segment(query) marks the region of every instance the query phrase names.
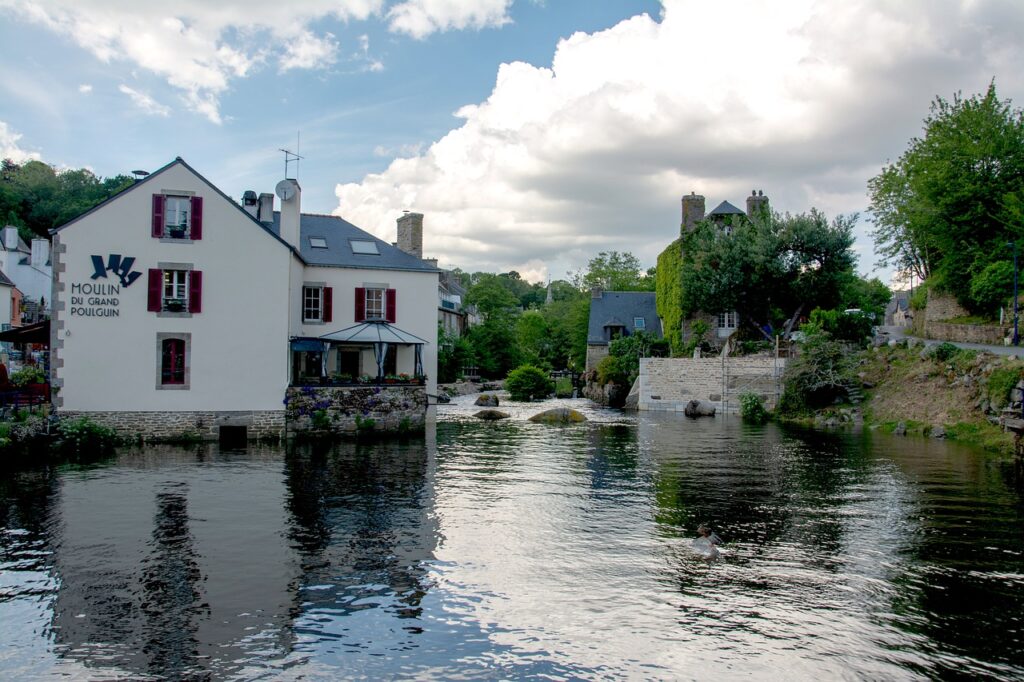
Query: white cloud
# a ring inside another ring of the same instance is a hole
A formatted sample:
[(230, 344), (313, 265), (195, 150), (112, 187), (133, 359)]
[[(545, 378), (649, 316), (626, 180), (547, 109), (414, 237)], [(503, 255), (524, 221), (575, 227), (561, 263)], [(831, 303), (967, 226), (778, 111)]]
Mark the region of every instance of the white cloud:
[(78, 88), (79, 93), (86, 94), (90, 94), (93, 90), (93, 86), (90, 84), (81, 84)]
[(119, 86), (119, 91), (129, 96), (134, 104), (146, 114), (163, 117), (168, 117), (171, 112), (169, 107), (156, 101), (149, 95), (123, 84)]
[(407, 0), (392, 7), (387, 14), (392, 31), (408, 34), (417, 39), (421, 39), (435, 32), (456, 29), (499, 27), (511, 21), (507, 13), (513, 0)]
[[(180, 0), (172, 4), (123, 0), (0, 0), (0, 10), (67, 36), (103, 62), (127, 61), (163, 78), (182, 93), (186, 106), (217, 124), (221, 123), (220, 98), (234, 79), (245, 77), (264, 63), (276, 63), (280, 71), (323, 68), (336, 62), (338, 45), (331, 33), (315, 34), (309, 26), (321, 20), (360, 21), (385, 15), (384, 0), (305, 0), (299, 4), (273, 0)], [(508, 20), (505, 11), (512, 0), (409, 0), (393, 7), (387, 17), (393, 31), (423, 37), (435, 31), (500, 25)], [(362, 70), (379, 72), (384, 66), (378, 59), (368, 59)]]
[(30, 160), (41, 160), (41, 155), (37, 152), (24, 150), (19, 146), (19, 141), (23, 136), (10, 130), (6, 122), (0, 120), (0, 159), (9, 159), (17, 163), (23, 163)]
[[(785, 3), (665, 1), (661, 22), (642, 15), (595, 34), (578, 33), (559, 43), (550, 69), (519, 63), (502, 65), (489, 98), (457, 112), (463, 123), (420, 153), (394, 160), (385, 171), (336, 188), (340, 214), (385, 238), (393, 238), (395, 218), (403, 208), (425, 212), (425, 250), (468, 269), (502, 269), (543, 260), (556, 278), (603, 249), (630, 250), (648, 264), (678, 233), (681, 195), (694, 191), (707, 197), (708, 210), (724, 199), (742, 207), (751, 188), (763, 189), (777, 209), (798, 212), (816, 206), (831, 214), (863, 210), (867, 206), (866, 182), (915, 135), (934, 95), (982, 91), (994, 75), (1003, 97), (1021, 98), (1024, 86), (1015, 66), (1024, 61), (1024, 49), (1018, 38), (1024, 28), (1024, 8), (992, 0), (917, 0), (896, 4), (880, 0), (795, 0)], [(865, 256), (859, 269), (870, 270), (874, 259)]]
[(423, 147), (423, 143), (410, 143), (400, 145), (397, 147), (387, 147), (383, 145), (376, 145), (373, 151), (374, 155), (380, 157), (385, 158), (399, 156), (414, 156), (419, 154)]

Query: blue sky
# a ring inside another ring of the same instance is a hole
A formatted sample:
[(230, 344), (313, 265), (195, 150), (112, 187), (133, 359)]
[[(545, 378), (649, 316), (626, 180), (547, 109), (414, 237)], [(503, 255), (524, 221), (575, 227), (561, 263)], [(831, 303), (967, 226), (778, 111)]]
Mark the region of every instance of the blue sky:
[[(60, 166), (87, 166), (102, 176), (161, 166), (179, 154), (228, 194), (270, 190), (283, 173), (281, 147), (294, 148), (301, 132), (303, 211), (340, 214), (385, 239), (394, 239), (394, 221), (404, 208), (425, 213), (425, 250), (445, 264), (471, 270), (517, 270), (534, 279), (563, 277), (601, 250), (631, 250), (647, 265), (678, 233), (680, 196), (694, 190), (707, 196), (708, 210), (724, 199), (741, 206), (752, 188), (762, 189), (777, 210), (800, 212), (815, 206), (831, 214), (865, 210), (867, 181), (917, 133), (932, 97), (982, 91), (994, 77), (1001, 95), (1022, 102), (1024, 85), (1019, 72), (1024, 9), (1018, 2), (990, 0), (795, 0), (783, 4), (743, 0), (732, 2), (592, 0), (311, 0), (301, 3), (232, 0), (152, 3), (112, 0), (0, 0), (0, 151), (14, 157), (36, 156)], [(863, 273), (872, 270), (875, 259), (862, 221), (857, 244)]]

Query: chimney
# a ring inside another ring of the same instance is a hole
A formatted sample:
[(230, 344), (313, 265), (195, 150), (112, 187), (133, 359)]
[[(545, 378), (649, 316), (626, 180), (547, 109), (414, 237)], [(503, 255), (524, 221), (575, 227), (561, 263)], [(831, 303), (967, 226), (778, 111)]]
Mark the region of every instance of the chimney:
[(697, 224), (705, 218), (705, 197), (691, 192), (691, 195), (682, 197), (682, 213), (681, 234), (685, 235), (693, 230)]
[(17, 250), (19, 245), (18, 231), (16, 227), (9, 225), (3, 228), (2, 237), (3, 246), (8, 250)]
[(433, 267), (438, 269), (439, 259), (435, 258), (431, 258), (429, 259), (424, 259), (426, 263), (427, 263)]
[(242, 200), (242, 208), (253, 217), (258, 218), (258, 200), (257, 195), (253, 190), (248, 190), (243, 193)]
[(301, 189), (297, 181), (293, 179), (287, 179), (277, 184), (278, 196), (282, 198), (280, 213), (280, 237), (289, 244), (298, 249), (300, 248), (300, 229), (301, 213), (300, 209), (301, 197)]
[(397, 221), (397, 245), (399, 249), (418, 258), (423, 258), (423, 214), (410, 212), (405, 212)]
[(747, 218), (752, 219), (758, 215), (763, 215), (768, 213), (769, 209), (768, 197), (764, 196), (761, 190), (755, 191), (753, 189), (751, 194), (746, 200), (746, 206)]
[(45, 267), (50, 258), (50, 242), (46, 239), (42, 238), (32, 239), (31, 248), (31, 265), (38, 268)]
[(273, 222), (274, 193), (261, 193), (259, 196), (256, 216), (259, 221), (269, 224)]
[(591, 289), (591, 299), (602, 299), (603, 295), (603, 290), (599, 287), (595, 287)]

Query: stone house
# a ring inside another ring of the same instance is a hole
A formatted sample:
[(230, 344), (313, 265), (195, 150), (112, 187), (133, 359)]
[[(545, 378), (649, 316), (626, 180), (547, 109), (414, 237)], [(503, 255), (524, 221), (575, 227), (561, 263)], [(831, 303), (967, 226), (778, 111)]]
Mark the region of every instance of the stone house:
[(605, 291), (594, 289), (591, 295), (586, 358), (586, 372), (595, 369), (600, 360), (608, 355), (610, 343), (617, 338), (632, 336), (638, 331), (642, 331), (657, 339), (662, 337), (661, 321), (657, 314), (654, 292), (627, 292)]
[[(377, 238), (337, 216), (301, 213), (301, 188), (295, 179), (283, 179), (275, 189), (281, 210), (274, 210), (275, 194), (247, 191), (238, 204), (179, 158), (53, 232), (53, 322), (51, 326), (51, 383), (56, 390), (55, 409), (64, 416), (85, 416), (130, 435), (157, 438), (183, 435), (250, 437), (281, 436), (287, 428), (309, 426), (309, 409), (297, 415), (293, 406), (316, 403), (338, 430), (355, 429), (357, 413), (368, 414), (378, 429), (407, 417), (406, 424), (422, 425), (427, 417), (426, 394), (436, 392), (437, 269), (430, 263)], [(401, 386), (385, 387), (383, 378), (404, 375)]]

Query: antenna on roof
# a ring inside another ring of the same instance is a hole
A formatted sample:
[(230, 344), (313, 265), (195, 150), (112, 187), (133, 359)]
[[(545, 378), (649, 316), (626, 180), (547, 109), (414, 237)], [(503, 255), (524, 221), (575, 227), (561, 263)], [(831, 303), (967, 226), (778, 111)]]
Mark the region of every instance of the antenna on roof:
[(134, 180), (137, 182), (151, 174), (147, 171), (143, 170), (133, 170), (131, 172), (134, 177)]
[[(297, 153), (283, 148), (278, 149), (285, 154), (285, 178), (289, 177), (288, 172), (290, 163), (294, 162), (296, 165), (296, 175), (295, 179), (298, 179), (299, 161), (304, 158)], [(300, 140), (297, 133), (297, 150), (301, 150), (299, 146)]]

